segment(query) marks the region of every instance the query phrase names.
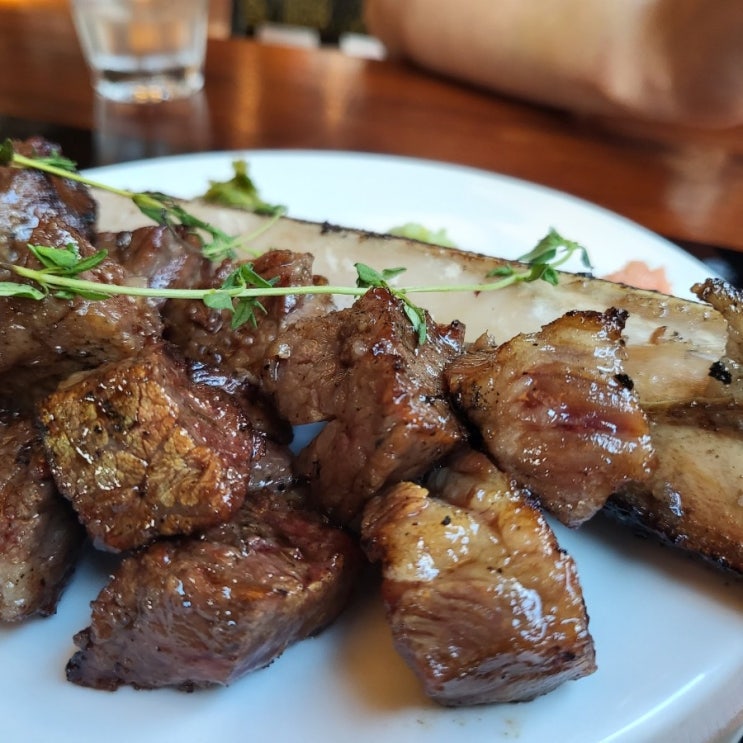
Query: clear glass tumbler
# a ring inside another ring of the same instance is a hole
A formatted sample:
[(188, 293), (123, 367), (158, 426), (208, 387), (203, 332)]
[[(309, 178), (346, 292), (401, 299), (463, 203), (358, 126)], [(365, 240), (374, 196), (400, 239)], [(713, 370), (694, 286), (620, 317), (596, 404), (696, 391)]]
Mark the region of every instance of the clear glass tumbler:
[(202, 88), (208, 21), (208, 0), (91, 0), (71, 0), (74, 21), (82, 48), (90, 69), (95, 90), (105, 98), (121, 102), (153, 103), (191, 95)]

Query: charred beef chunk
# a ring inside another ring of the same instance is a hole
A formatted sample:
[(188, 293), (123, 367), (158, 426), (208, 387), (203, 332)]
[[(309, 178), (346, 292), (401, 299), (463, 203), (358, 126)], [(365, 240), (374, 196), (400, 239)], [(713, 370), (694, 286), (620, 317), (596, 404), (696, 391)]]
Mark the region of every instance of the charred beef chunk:
[[(63, 299), (48, 297), (41, 301), (31, 299), (7, 297), (0, 298), (0, 379), (5, 395), (18, 394), (18, 408), (28, 407), (23, 401), (38, 391), (47, 392), (61, 379), (78, 370), (90, 368), (107, 361), (122, 359), (136, 352), (161, 333), (161, 322), (155, 309), (142, 299), (122, 296), (101, 301), (81, 298)], [(96, 250), (87, 240), (60, 221), (43, 221), (31, 232), (28, 243), (60, 248), (74, 242), (82, 258), (92, 255)], [(129, 275), (115, 261), (105, 260), (95, 268), (80, 274), (80, 278), (108, 283), (126, 283)], [(40, 268), (38, 261), (25, 245), (13, 261), (18, 265)], [(0, 272), (0, 279), (18, 280), (16, 276), (4, 275)]]
[(214, 387), (231, 396), (251, 423), (254, 438), (252, 462), (248, 492), (268, 488), (280, 491), (286, 490), (297, 484), (294, 468), (294, 456), (289, 446), (294, 435), (291, 426), (279, 417), (273, 407), (257, 386), (241, 381), (210, 368), (203, 364), (191, 362), (189, 366), (189, 375), (194, 382)]
[[(257, 380), (262, 365), (266, 347), (280, 335), (284, 329), (300, 318), (310, 314), (327, 312), (330, 308), (330, 299), (325, 296), (288, 295), (266, 298), (260, 301), (266, 312), (256, 311), (256, 324), (248, 322), (235, 329), (231, 325), (233, 316), (230, 312), (211, 309), (200, 303), (188, 301), (170, 300), (163, 306), (165, 337), (179, 347), (187, 358), (221, 368), (240, 379)], [(323, 281), (312, 274), (313, 256), (283, 250), (267, 252), (254, 261), (253, 270), (265, 279), (273, 281), (276, 286), (310, 286)], [(187, 278), (185, 286), (220, 287), (239, 264), (229, 260), (217, 265), (205, 259), (201, 263), (199, 272)]]
[(293, 431), (290, 423), (280, 417), (272, 401), (259, 386), (236, 378), (225, 373), (221, 370), (212, 368), (202, 363), (190, 361), (189, 366), (189, 372), (191, 379), (197, 383), (215, 387), (232, 396), (250, 420), (253, 429), (262, 433), (278, 443), (290, 444), (293, 438)]
[(694, 400), (686, 404), (658, 405), (645, 409), (651, 421), (651, 433), (658, 460), (657, 469), (647, 483), (627, 483), (607, 501), (605, 512), (634, 528), (653, 535), (665, 543), (701, 556), (722, 567), (743, 575), (743, 459), (738, 455), (743, 428), (743, 405), (727, 400)]
[[(0, 255), (5, 260), (12, 260), (12, 253), (16, 248), (16, 242), (24, 245), (29, 241), (31, 233), (41, 221), (58, 219), (90, 241), (93, 237), (97, 213), (97, 204), (86, 186), (71, 180), (48, 175), (36, 170), (6, 166), (0, 168)], [(14, 141), (14, 150), (27, 157), (47, 157), (61, 153), (59, 147), (37, 136), (22, 142)]]
[[(465, 433), (451, 410), (444, 391), (442, 371), (447, 362), (460, 353), (465, 329), (459, 323), (439, 327), (427, 316), (427, 341), (421, 345), (400, 300), (384, 289), (373, 289), (335, 317), (336, 341), (330, 351), (338, 367), (336, 373), (306, 379), (305, 386), (324, 385), (335, 394), (336, 405), (331, 412), (333, 417), (316, 437), (298, 456), (298, 472), (309, 480), (315, 503), (338, 524), (353, 525), (367, 500), (386, 485), (420, 476), (437, 460), (453, 449)], [(302, 342), (300, 333), (294, 344), (283, 353), (284, 341), (276, 343), (271, 364), (286, 362), (288, 367)], [(280, 406), (280, 412), (291, 420), (297, 419)], [(305, 391), (296, 389), (301, 401), (306, 399)], [(328, 401), (333, 396), (327, 391), (320, 394)], [(282, 390), (288, 396), (290, 388)]]
[(383, 563), (382, 593), (397, 650), (418, 677), (428, 695), (440, 704), (453, 706), (530, 700), (569, 680), (580, 678), (595, 671), (594, 645), (588, 630), (588, 620), (573, 561), (558, 546), (554, 535), (535, 505), (481, 454), (472, 452), (461, 455), (431, 479), (432, 494), (412, 482), (401, 483), (367, 503), (362, 525), (362, 543), (371, 559)]
[(217, 684), (228, 684), (244, 674), (267, 666), (291, 644), (319, 632), (336, 618), (348, 600), (360, 558), (354, 542), (342, 532), (328, 527), (319, 516), (305, 509), (296, 494), (278, 496), (265, 493), (247, 501), (235, 519), (194, 538), (158, 542), (126, 559), (92, 605), (92, 624), (74, 638), (79, 650), (68, 663), (67, 679), (82, 685), (113, 690), (124, 683), (143, 688), (174, 686), (187, 690)]
[(58, 493), (48, 467), (39, 436), (30, 420), (19, 418), (0, 425), (0, 621), (16, 621), (35, 615), (47, 616), (54, 613), (61, 593), (74, 568), (85, 534), (68, 503)]
[(724, 317), (727, 324), (727, 342), (724, 357), (715, 363), (710, 371), (710, 377), (722, 383), (713, 386), (708, 394), (719, 395), (733, 398), (743, 404), (743, 292), (720, 279), (708, 279), (704, 282), (691, 287), (701, 301), (707, 302)]
[[(201, 239), (187, 228), (152, 225), (142, 227), (134, 230), (115, 233), (105, 232), (98, 234), (95, 239), (97, 249), (105, 249), (110, 257), (125, 268), (132, 276), (140, 278), (151, 288), (168, 288), (176, 285), (184, 287), (200, 269), (203, 261), (201, 250)], [(160, 299), (153, 299), (160, 305), (164, 302)]]
[(613, 309), (605, 312), (570, 312), (535, 333), (520, 335), (496, 348), (481, 338), (469, 352), (451, 364), (445, 373), (455, 403), (481, 432), (486, 446), (500, 468), (536, 493), (543, 505), (567, 525), (576, 527), (596, 513), (614, 491), (629, 482), (646, 482), (656, 465), (648, 423), (623, 367), (624, 349), (621, 338), (626, 314)]
[(189, 534), (229, 519), (241, 505), (245, 497), (250, 473), (253, 439), (247, 419), (228, 395), (190, 381), (184, 364), (161, 348), (153, 346), (136, 356), (103, 366), (67, 382), (40, 403), (39, 416), (54, 477), (61, 492), (70, 500), (97, 547), (119, 552), (142, 545), (159, 535)]

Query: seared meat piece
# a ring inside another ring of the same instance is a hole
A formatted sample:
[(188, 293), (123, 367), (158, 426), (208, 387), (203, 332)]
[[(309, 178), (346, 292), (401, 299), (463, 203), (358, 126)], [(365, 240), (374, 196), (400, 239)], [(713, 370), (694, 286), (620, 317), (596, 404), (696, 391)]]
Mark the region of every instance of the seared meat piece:
[(187, 534), (225, 521), (235, 513), (245, 498), (250, 471), (253, 440), (248, 422), (232, 398), (213, 388), (192, 383), (183, 364), (160, 347), (151, 347), (137, 356), (102, 366), (67, 382), (40, 403), (39, 417), (44, 429), (44, 440), (58, 488), (71, 502), (97, 546), (117, 552), (145, 544), (159, 535)]
[(199, 363), (190, 363), (189, 368), (190, 379), (199, 384), (204, 384), (221, 390), (232, 397), (250, 422), (253, 433), (253, 454), (248, 491), (252, 492), (258, 489), (269, 488), (279, 490), (287, 490), (297, 484), (294, 469), (294, 455), (287, 445), (292, 442), (293, 434), (291, 426), (281, 419), (257, 386), (236, 379)]
[(74, 568), (85, 534), (68, 503), (58, 494), (46, 461), (38, 434), (30, 420), (16, 419), (0, 425), (0, 621), (21, 620), (36, 614), (46, 616), (54, 613), (61, 593)]
[(739, 454), (743, 435), (743, 404), (730, 401), (693, 401), (685, 405), (655, 406), (647, 410), (651, 423), (651, 434), (657, 455), (658, 468), (647, 483), (629, 483), (611, 497), (605, 506), (608, 513), (633, 527), (638, 527), (669, 544), (704, 557), (722, 566), (743, 574), (743, 460)]
[(647, 421), (622, 365), (624, 354), (621, 336), (626, 316), (622, 312), (612, 309), (605, 312), (571, 312), (543, 327), (540, 332), (520, 335), (494, 349), (482, 338), (471, 351), (453, 362), (445, 373), (455, 402), (480, 430), (486, 446), (500, 468), (532, 490), (546, 507), (568, 526), (576, 527), (599, 511), (611, 493), (630, 482), (645, 482), (653, 471), (654, 455)]
[[(109, 257), (121, 264), (132, 276), (141, 277), (148, 286), (155, 288), (165, 288), (177, 285), (184, 286), (200, 269), (203, 259), (201, 251), (201, 239), (185, 227), (177, 227), (173, 228), (159, 225), (149, 225), (134, 230), (115, 233), (106, 232), (98, 234), (95, 239), (96, 248), (107, 250)], [(164, 300), (154, 300), (161, 304)]]
[(739, 402), (743, 402), (743, 292), (720, 279), (709, 279), (691, 288), (702, 301), (710, 303), (714, 309), (723, 315), (727, 325), (727, 341), (724, 357), (711, 366), (710, 376), (723, 385), (714, 385), (709, 394), (731, 396)]
[(79, 650), (68, 663), (67, 679), (79, 684), (112, 691), (124, 683), (143, 688), (174, 686), (187, 690), (214, 684), (227, 684), (249, 672), (267, 666), (291, 644), (319, 632), (336, 618), (348, 600), (359, 561), (357, 548), (347, 535), (326, 525), (319, 516), (305, 509), (297, 495), (271, 495), (264, 493), (248, 500), (234, 520), (194, 538), (159, 542), (127, 558), (93, 604), (92, 625), (74, 637)]
[[(36, 170), (6, 166), (0, 168), (0, 258), (11, 261), (16, 242), (25, 245), (29, 240), (32, 231), (43, 221), (59, 219), (87, 239), (92, 239), (97, 215), (97, 205), (86, 186), (71, 180), (48, 175)], [(16, 140), (13, 144), (15, 151), (27, 157), (47, 157), (61, 153), (59, 147), (39, 137), (35, 137), (22, 142)]]
[(426, 694), (443, 705), (467, 705), (528, 700), (550, 691), (562, 683), (588, 675), (595, 670), (594, 645), (588, 630), (588, 619), (572, 559), (559, 548), (554, 535), (536, 506), (481, 454), (471, 452), (454, 460), (449, 468), (439, 471), (430, 482), (435, 498), (416, 484), (402, 482), (367, 504), (362, 525), (362, 543), (371, 559), (382, 562), (383, 576), (382, 593), (396, 648), (422, 682)]
[[(16, 406), (22, 408), (32, 404), (35, 391), (47, 391), (72, 372), (93, 367), (106, 361), (124, 358), (136, 352), (154, 338), (160, 338), (161, 324), (157, 311), (143, 299), (121, 296), (103, 300), (46, 298), (42, 300), (0, 297), (0, 378), (5, 396), (16, 394), (21, 398)], [(43, 221), (29, 234), (28, 243), (53, 247), (64, 247), (70, 243), (77, 244), (81, 257), (92, 255), (96, 250), (87, 240), (60, 221)], [(113, 261), (105, 260), (98, 267), (80, 274), (80, 278), (108, 283), (126, 283), (128, 276), (123, 268)], [(24, 244), (13, 260), (18, 265), (40, 268), (40, 264)], [(19, 277), (0, 270), (0, 279), (17, 281)], [(24, 398), (31, 398), (28, 404), (23, 403)]]
[(233, 397), (249, 419), (254, 430), (259, 431), (277, 442), (287, 444), (292, 442), (293, 432), (291, 425), (279, 416), (271, 401), (263, 392), (259, 386), (240, 380), (221, 371), (210, 367), (202, 363), (189, 362), (189, 374), (195, 382), (220, 389)]
[[(267, 346), (281, 334), (282, 330), (300, 318), (309, 314), (326, 312), (331, 308), (328, 296), (289, 296), (267, 298), (261, 301), (266, 313), (258, 311), (256, 315), (257, 325), (246, 323), (236, 329), (231, 328), (231, 312), (211, 309), (199, 302), (170, 300), (163, 307), (166, 338), (182, 349), (187, 358), (221, 368), (240, 379), (257, 379)], [(282, 251), (268, 251), (253, 262), (253, 270), (265, 279), (272, 280), (278, 286), (310, 286), (323, 281), (312, 274), (312, 255)], [(199, 272), (186, 280), (185, 286), (219, 287), (239, 265), (229, 260), (217, 265), (205, 259), (201, 263)]]
[[(329, 400), (333, 390), (336, 402), (332, 419), (298, 457), (298, 471), (308, 479), (316, 504), (337, 523), (351, 525), (360, 514), (365, 502), (385, 485), (420, 476), (437, 460), (453, 449), (463, 437), (463, 429), (451, 410), (444, 392), (442, 371), (447, 362), (460, 353), (465, 329), (459, 323), (439, 327), (427, 316), (427, 341), (421, 345), (400, 301), (383, 288), (369, 291), (350, 308), (336, 314), (336, 342), (332, 350), (337, 369), (335, 373), (307, 380), (306, 385), (326, 386), (327, 390), (319, 394)], [(301, 345), (301, 333), (286, 355), (280, 349), (268, 363), (291, 365), (295, 348)], [(306, 399), (304, 391), (298, 390), (299, 400)]]

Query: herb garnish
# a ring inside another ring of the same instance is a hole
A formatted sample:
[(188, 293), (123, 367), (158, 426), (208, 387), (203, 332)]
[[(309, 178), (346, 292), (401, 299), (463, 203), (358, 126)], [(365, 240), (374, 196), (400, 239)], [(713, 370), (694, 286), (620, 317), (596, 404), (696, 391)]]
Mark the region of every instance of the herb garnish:
[(203, 197), (205, 201), (216, 204), (246, 210), (262, 215), (273, 216), (286, 214), (286, 207), (279, 205), (270, 204), (262, 199), (254, 182), (248, 175), (248, 166), (245, 160), (237, 160), (232, 163), (234, 174), (232, 179), (225, 181), (210, 181), (210, 185)]
[(487, 277), (504, 277), (499, 284), (505, 286), (516, 283), (531, 282), (541, 279), (555, 286), (559, 283), (559, 277), (556, 269), (567, 262), (577, 252), (583, 265), (588, 271), (592, 268), (586, 248), (578, 243), (562, 237), (554, 228), (550, 228), (548, 234), (538, 242), (536, 246), (529, 252), (516, 260), (527, 264), (528, 270), (518, 271), (508, 265), (499, 267), (487, 273)]
[(159, 225), (171, 227), (181, 225), (195, 232), (202, 231), (211, 237), (211, 241), (203, 243), (202, 250), (204, 256), (214, 261), (235, 257), (238, 250), (243, 247), (247, 239), (254, 238), (269, 228), (281, 215), (281, 211), (270, 212), (275, 218), (247, 238), (232, 236), (207, 222), (191, 214), (174, 198), (162, 193), (151, 191), (135, 192), (110, 186), (90, 179), (78, 172), (73, 161), (60, 155), (28, 157), (15, 152), (11, 139), (6, 139), (0, 146), (0, 165), (13, 165), (17, 167), (34, 169), (82, 183), (90, 187), (110, 192), (128, 199), (146, 216)]
[(413, 293), (482, 292), (497, 290), (516, 283), (544, 280), (553, 285), (557, 277), (553, 267), (562, 264), (577, 250), (587, 262), (586, 250), (579, 244), (563, 239), (553, 230), (527, 256), (531, 261), (525, 271), (517, 271), (510, 266), (501, 267), (489, 273), (503, 277), (498, 281), (464, 285), (437, 285), (394, 287), (388, 282), (406, 270), (402, 268), (376, 270), (363, 263), (355, 264), (357, 275), (356, 286), (309, 285), (299, 286), (276, 286), (256, 273), (249, 262), (239, 265), (218, 288), (168, 289), (109, 284), (77, 278), (78, 274), (92, 267), (105, 258), (105, 250), (84, 259), (76, 258), (76, 247), (68, 245), (64, 248), (28, 246), (45, 267), (36, 269), (10, 264), (0, 264), (4, 268), (33, 283), (0, 282), (0, 295), (40, 299), (50, 295), (60, 298), (83, 297), (87, 299), (101, 299), (119, 295), (199, 300), (212, 309), (232, 311), (232, 327), (236, 328), (247, 322), (256, 323), (256, 310), (264, 310), (260, 300), (272, 296), (323, 294), (361, 296), (371, 287), (384, 287), (400, 300), (421, 345), (426, 339), (425, 311), (410, 300), (408, 295)]
[[(118, 295), (198, 300), (213, 309), (232, 312), (231, 326), (236, 328), (246, 323), (257, 324), (256, 311), (265, 311), (260, 299), (275, 296), (322, 294), (361, 296), (372, 287), (383, 287), (400, 300), (420, 344), (425, 343), (427, 335), (425, 310), (414, 303), (408, 295), (413, 293), (482, 292), (498, 290), (514, 284), (543, 280), (555, 286), (560, 280), (556, 269), (577, 253), (586, 269), (591, 268), (586, 249), (578, 243), (564, 238), (552, 229), (531, 251), (517, 260), (527, 265), (521, 271), (512, 265), (504, 265), (490, 271), (486, 277), (500, 280), (476, 284), (393, 287), (389, 282), (407, 269), (399, 268), (377, 270), (363, 263), (355, 264), (357, 275), (356, 286), (309, 285), (305, 286), (275, 286), (275, 280), (267, 280), (256, 273), (250, 262), (241, 263), (218, 288), (169, 289), (112, 284), (79, 278), (80, 274), (100, 264), (108, 256), (104, 250), (82, 259), (77, 245), (69, 243), (64, 248), (30, 245), (29, 249), (43, 265), (39, 270), (13, 264), (0, 265), (30, 283), (0, 282), (0, 296), (41, 300), (48, 296), (64, 299), (77, 297), (96, 301)], [(16, 153), (9, 138), (0, 144), (0, 165), (11, 165), (36, 169), (119, 195), (130, 200), (147, 216), (159, 224), (169, 226), (180, 225), (207, 233), (213, 240), (202, 248), (205, 257), (215, 260), (234, 257), (236, 250), (246, 238), (235, 237), (188, 213), (177, 200), (159, 192), (132, 192), (93, 181), (77, 172), (75, 162), (58, 155), (30, 158)], [(234, 163), (235, 178), (223, 184), (258, 196), (243, 164)], [(270, 227), (284, 212), (283, 207), (272, 207), (258, 198), (253, 210), (269, 209), (273, 218), (252, 237)]]
[(403, 303), (403, 309), (417, 335), (418, 343), (421, 345), (425, 343), (427, 336), (426, 318), (424, 309), (414, 304), (407, 294), (406, 290), (395, 289), (389, 285), (388, 281), (407, 270), (403, 267), (384, 269), (380, 272), (362, 263), (356, 263), (357, 278), (356, 283), (359, 288), (384, 288)]

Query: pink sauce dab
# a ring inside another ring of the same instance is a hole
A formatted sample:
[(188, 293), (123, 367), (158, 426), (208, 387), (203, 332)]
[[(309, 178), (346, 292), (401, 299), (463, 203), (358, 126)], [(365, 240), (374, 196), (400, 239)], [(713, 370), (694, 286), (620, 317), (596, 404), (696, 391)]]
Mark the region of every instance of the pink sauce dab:
[(672, 287), (663, 267), (652, 269), (643, 261), (634, 260), (629, 262), (619, 270), (603, 277), (605, 280), (625, 284), (637, 288), (657, 291), (668, 294), (672, 293)]

